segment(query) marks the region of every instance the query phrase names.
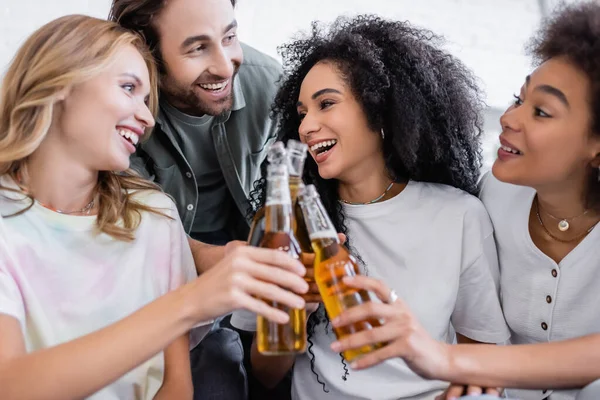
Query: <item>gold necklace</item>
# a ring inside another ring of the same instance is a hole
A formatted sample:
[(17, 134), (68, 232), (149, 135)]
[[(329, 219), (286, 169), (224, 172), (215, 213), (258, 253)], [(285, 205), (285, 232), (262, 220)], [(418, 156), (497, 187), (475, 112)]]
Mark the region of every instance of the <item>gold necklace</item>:
[(358, 203), (347, 201), (343, 199), (340, 199), (340, 201), (346, 204), (353, 205), (365, 205), (372, 204), (382, 199), (389, 191), (392, 187), (394, 183), (394, 181), (392, 181), (382, 194), (376, 198), (368, 202), (362, 203)]
[(80, 214), (89, 215), (91, 211), (93, 208), (95, 202), (93, 198), (86, 206), (79, 210), (71, 211), (66, 211), (57, 209), (51, 206), (47, 205), (43, 203), (38, 200), (37, 201), (41, 206), (48, 209), (60, 214), (70, 215), (75, 214)]
[(563, 232), (567, 231), (570, 227), (568, 220), (573, 220), (583, 216), (587, 214), (589, 210), (589, 209), (584, 211), (583, 213), (573, 217), (563, 218), (559, 218), (551, 214), (547, 211), (541, 208), (540, 203), (539, 205), (539, 200), (537, 200), (538, 205), (538, 209), (540, 209), (546, 214), (552, 218), (559, 221), (558, 224), (558, 229), (562, 232)]
[(539, 201), (536, 195), (535, 201), (536, 203), (536, 215), (539, 222), (544, 231), (553, 239), (560, 242), (565, 243), (570, 243), (581, 239), (591, 232), (594, 229), (598, 222), (594, 223), (588, 230), (577, 236), (571, 239), (565, 239), (559, 238), (551, 233), (546, 227), (543, 222), (539, 213), (540, 209)]

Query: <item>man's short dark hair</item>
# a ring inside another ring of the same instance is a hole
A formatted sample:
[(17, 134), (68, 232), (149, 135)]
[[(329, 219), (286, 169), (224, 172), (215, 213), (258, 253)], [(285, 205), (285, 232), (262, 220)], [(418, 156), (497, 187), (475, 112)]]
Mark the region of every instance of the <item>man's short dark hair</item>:
[[(153, 23), (153, 18), (159, 14), (167, 0), (113, 0), (108, 19), (118, 23), (125, 28), (137, 32), (142, 35), (156, 60), (160, 71), (164, 71), (162, 64), (162, 60), (159, 49), (159, 35)], [(234, 8), (238, 0), (230, 0)]]

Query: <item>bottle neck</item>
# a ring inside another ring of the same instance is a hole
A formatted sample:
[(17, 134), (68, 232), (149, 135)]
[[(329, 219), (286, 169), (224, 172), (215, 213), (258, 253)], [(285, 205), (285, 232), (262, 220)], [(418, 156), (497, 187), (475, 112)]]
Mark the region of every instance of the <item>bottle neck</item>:
[(267, 185), (267, 195), (265, 211), (266, 223), (265, 232), (290, 232), (292, 229), (292, 222), (293, 218), (289, 185), (287, 175), (273, 176), (268, 178)]
[(299, 191), (302, 180), (300, 176), (291, 176), (290, 174), (289, 179), (289, 187), (291, 202), (293, 204), (295, 204), (298, 198)]
[(339, 244), (338, 236), (334, 227), (319, 197), (313, 197), (303, 198), (300, 202), (304, 216), (306, 226), (311, 241), (322, 240), (332, 240)]

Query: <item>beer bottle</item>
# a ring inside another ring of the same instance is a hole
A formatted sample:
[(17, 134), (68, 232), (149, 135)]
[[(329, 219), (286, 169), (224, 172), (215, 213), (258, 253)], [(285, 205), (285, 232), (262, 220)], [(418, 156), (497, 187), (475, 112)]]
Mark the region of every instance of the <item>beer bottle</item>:
[[(293, 233), (293, 212), (290, 194), (288, 170), (287, 165), (283, 164), (268, 165), (267, 178), (267, 195), (265, 209), (265, 232), (259, 247), (281, 250), (298, 259), (300, 255), (300, 250)], [(261, 316), (257, 316), (257, 346), (260, 353), (267, 355), (280, 355), (301, 353), (305, 351), (307, 342), (306, 323), (306, 309), (292, 309), (273, 302), (268, 302), (271, 306), (276, 307), (289, 314), (290, 321), (285, 324), (277, 324)]]
[[(248, 244), (255, 247), (259, 246), (264, 235), (265, 229), (265, 208), (261, 207), (256, 213), (253, 218), (248, 238)], [(272, 144), (267, 153), (267, 159), (270, 165), (280, 165), (288, 163), (287, 156), (287, 152), (283, 143), (279, 141)]]
[(312, 254), (313, 252), (300, 205), (298, 201), (298, 195), (300, 188), (303, 184), (302, 177), (308, 146), (298, 141), (290, 139), (287, 143), (287, 159), (289, 175), (289, 185), (292, 204), (294, 211), (294, 220), (293, 224), (295, 236), (302, 252)]
[[(307, 185), (300, 194), (300, 202), (313, 249), (315, 253), (314, 269), (315, 279), (326, 310), (330, 319), (335, 319), (343, 310), (375, 300), (375, 295), (368, 291), (347, 286), (343, 281), (343, 277), (350, 277), (360, 274), (357, 262), (340, 243), (335, 229), (322, 203), (314, 185)], [(338, 339), (360, 331), (372, 329), (381, 325), (382, 321), (374, 319), (359, 322), (340, 328), (335, 328), (334, 331)], [(363, 346), (362, 348), (345, 351), (343, 355), (346, 360), (351, 361), (367, 353), (383, 346), (382, 344)]]

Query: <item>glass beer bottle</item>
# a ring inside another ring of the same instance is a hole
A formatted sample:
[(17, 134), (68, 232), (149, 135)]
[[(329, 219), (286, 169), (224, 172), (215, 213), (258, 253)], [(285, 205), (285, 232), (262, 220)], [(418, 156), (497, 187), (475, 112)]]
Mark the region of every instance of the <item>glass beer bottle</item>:
[(313, 254), (313, 251), (301, 208), (298, 199), (298, 194), (301, 187), (303, 187), (302, 177), (305, 161), (307, 154), (308, 146), (298, 141), (290, 139), (287, 143), (287, 157), (289, 176), (289, 185), (292, 204), (294, 212), (294, 221), (293, 223), (294, 233), (302, 252), (303, 253)]
[[(256, 213), (253, 218), (248, 238), (248, 244), (255, 247), (259, 246), (264, 235), (265, 229), (265, 208), (261, 207)], [(287, 163), (287, 152), (283, 143), (279, 141), (272, 144), (267, 153), (267, 159), (270, 165), (281, 165)]]
[[(268, 165), (267, 178), (267, 198), (265, 208), (265, 232), (259, 247), (277, 249), (286, 252), (295, 258), (299, 258), (300, 250), (293, 233), (293, 212), (289, 188), (288, 168), (285, 164), (279, 165)], [(289, 314), (290, 321), (285, 324), (277, 324), (261, 316), (257, 316), (257, 345), (259, 353), (267, 355), (276, 355), (295, 354), (305, 352), (307, 343), (306, 322), (306, 309), (294, 309), (272, 302), (268, 302), (271, 306), (276, 307)]]
[[(314, 185), (307, 185), (300, 194), (300, 202), (313, 249), (315, 253), (314, 267), (315, 271), (315, 279), (326, 310), (330, 319), (335, 319), (343, 310), (374, 300), (376, 295), (368, 291), (347, 286), (342, 279), (360, 274), (357, 262), (340, 243), (335, 229), (321, 201)], [(335, 328), (334, 331), (338, 339), (360, 331), (372, 329), (383, 324), (380, 320), (375, 319), (358, 322), (341, 328)], [(383, 346), (383, 342), (379, 344), (364, 346), (362, 348), (345, 351), (343, 355), (346, 360), (352, 361), (358, 357)]]

